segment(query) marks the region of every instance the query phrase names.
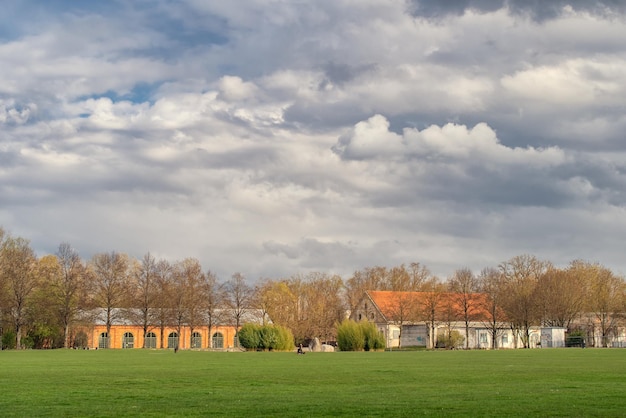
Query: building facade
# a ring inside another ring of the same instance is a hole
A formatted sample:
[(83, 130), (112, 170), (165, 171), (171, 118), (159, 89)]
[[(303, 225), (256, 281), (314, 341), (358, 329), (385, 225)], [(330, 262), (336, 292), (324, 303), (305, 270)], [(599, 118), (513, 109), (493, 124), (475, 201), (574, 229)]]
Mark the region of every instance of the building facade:
[[(468, 304), (464, 310), (459, 304), (459, 298), (449, 293), (439, 295), (436, 304), (428, 293), (420, 292), (367, 291), (351, 315), (352, 319), (358, 321), (366, 320), (374, 323), (385, 338), (387, 348), (410, 347), (436, 348), (442, 346), (442, 342), (446, 337), (454, 334), (463, 339), (456, 348), (468, 347), (475, 349), (508, 348), (509, 349), (520, 348), (524, 346), (521, 333), (511, 328), (508, 322), (499, 323), (496, 330), (490, 327), (489, 313), (482, 308), (484, 295), (478, 294), (470, 295)], [(528, 343), (529, 348), (550, 347), (564, 347), (566, 329), (561, 327), (533, 327), (529, 330)], [(469, 319), (467, 330), (464, 319), (466, 311)]]

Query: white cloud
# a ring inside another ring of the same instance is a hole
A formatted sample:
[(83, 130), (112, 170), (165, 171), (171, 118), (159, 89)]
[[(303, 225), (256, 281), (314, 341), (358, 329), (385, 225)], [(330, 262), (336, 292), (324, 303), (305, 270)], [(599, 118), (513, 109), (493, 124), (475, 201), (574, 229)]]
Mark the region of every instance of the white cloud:
[(30, 14), (18, 16), (10, 37), (0, 39), (0, 165), (1, 225), (30, 239), (40, 252), (53, 251), (60, 241), (69, 241), (88, 258), (93, 252), (115, 249), (139, 256), (147, 251), (173, 258), (193, 256), (225, 277), (239, 270), (252, 277), (288, 275), (304, 270), (328, 270), (344, 273), (373, 264), (388, 265), (418, 261), (443, 274), (465, 265), (478, 269), (525, 251), (560, 261), (587, 257), (621, 266), (616, 249), (626, 227), (619, 222), (626, 200), (626, 156), (622, 144), (626, 48), (621, 40), (626, 33), (623, 16), (596, 13), (594, 7), (558, 9), (536, 6), (528, 16), (514, 8), (474, 7), (462, 13), (411, 16), (404, 0), (326, 1), (304, 4), (287, 1), (202, 2), (193, 0), (176, 3), (150, 0), (141, 7), (133, 3), (109, 10), (105, 6), (73, 5), (58, 12), (52, 4), (29, 25)]

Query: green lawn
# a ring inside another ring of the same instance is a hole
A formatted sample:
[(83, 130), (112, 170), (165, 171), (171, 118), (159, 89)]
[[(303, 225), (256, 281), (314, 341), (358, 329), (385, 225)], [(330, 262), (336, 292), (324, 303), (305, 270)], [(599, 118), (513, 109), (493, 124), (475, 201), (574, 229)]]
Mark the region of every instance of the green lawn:
[(382, 416), (386, 417), (443, 416), (589, 416), (616, 417), (626, 415), (626, 349), (551, 349), (496, 351), (434, 351), (351, 353), (309, 353), (303, 356), (292, 353), (233, 353), (135, 350), (48, 351), (0, 351), (0, 416), (259, 416)]

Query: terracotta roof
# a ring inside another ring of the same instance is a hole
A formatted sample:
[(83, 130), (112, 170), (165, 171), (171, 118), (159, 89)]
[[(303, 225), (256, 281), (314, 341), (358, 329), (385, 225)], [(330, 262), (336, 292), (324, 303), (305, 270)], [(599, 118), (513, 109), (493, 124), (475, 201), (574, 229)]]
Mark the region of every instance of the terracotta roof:
[[(372, 301), (386, 318), (388, 320), (397, 320), (399, 315), (403, 315), (405, 320), (413, 314), (414, 318), (418, 320), (424, 320), (426, 313), (433, 305), (435, 309), (437, 320), (448, 319), (451, 317), (459, 321), (464, 319), (462, 303), (462, 294), (446, 292), (441, 293), (423, 292), (379, 291), (367, 291)], [(469, 306), (469, 313), (473, 320), (487, 320), (490, 316), (486, 308), (487, 304), (487, 295), (480, 293), (471, 293), (468, 298)]]

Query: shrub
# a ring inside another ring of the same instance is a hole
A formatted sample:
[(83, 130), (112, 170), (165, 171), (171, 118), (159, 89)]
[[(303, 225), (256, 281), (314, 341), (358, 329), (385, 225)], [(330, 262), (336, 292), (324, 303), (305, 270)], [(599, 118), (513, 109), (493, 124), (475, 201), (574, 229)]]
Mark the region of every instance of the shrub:
[(277, 343), (275, 348), (276, 350), (285, 351), (293, 350), (294, 346), (295, 346), (294, 341), (294, 337), (291, 331), (284, 327), (280, 326), (276, 326), (277, 334)]
[(259, 349), (266, 350), (276, 350), (285, 351), (292, 350), (294, 346), (294, 339), (291, 331), (283, 327), (275, 325), (268, 325), (260, 326), (253, 324), (245, 324), (238, 333), (240, 345), (249, 350), (255, 350)]
[(258, 348), (266, 350), (270, 350), (275, 349), (278, 337), (277, 335), (278, 333), (274, 326), (266, 325), (258, 328), (259, 336), (259, 344)]
[(452, 330), (448, 332), (442, 332), (438, 334), (437, 341), (437, 348), (448, 348), (452, 349), (461, 347), (463, 345), (465, 338), (460, 332), (455, 330)]
[(348, 319), (343, 321), (337, 328), (337, 340), (338, 346), (341, 351), (360, 351), (364, 349), (365, 342), (365, 338), (362, 327), (356, 322)]
[(2, 348), (5, 349), (15, 349), (16, 347), (16, 335), (14, 331), (10, 330), (4, 332), (2, 336)]
[(247, 323), (242, 326), (238, 333), (239, 342), (242, 347), (246, 349), (251, 350), (257, 349), (260, 345), (260, 339), (259, 326), (251, 323)]
[(385, 347), (385, 338), (383, 334), (378, 330), (375, 324), (367, 321), (359, 323), (362, 329), (364, 337), (364, 350), (366, 351), (384, 349)]

